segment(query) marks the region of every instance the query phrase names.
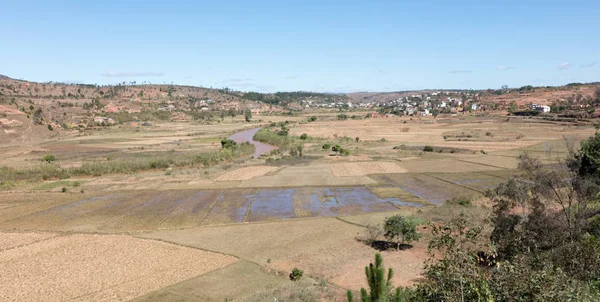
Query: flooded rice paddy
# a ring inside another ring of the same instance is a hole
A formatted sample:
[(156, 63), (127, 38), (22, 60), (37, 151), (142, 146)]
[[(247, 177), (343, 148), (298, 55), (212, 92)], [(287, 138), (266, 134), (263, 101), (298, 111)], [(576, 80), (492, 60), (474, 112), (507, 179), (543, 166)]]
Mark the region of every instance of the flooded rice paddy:
[(476, 173), (439, 173), (434, 175), (405, 173), (371, 175), (380, 185), (374, 186), (272, 188), (241, 188), (214, 190), (182, 190), (115, 192), (104, 195), (83, 198), (57, 206), (29, 213), (9, 221), (12, 228), (63, 231), (106, 232), (126, 232), (248, 222), (266, 221), (307, 217), (355, 215), (365, 213), (393, 211), (406, 206), (419, 207), (430, 205), (440, 205), (455, 197), (473, 197), (503, 181), (507, 175)]

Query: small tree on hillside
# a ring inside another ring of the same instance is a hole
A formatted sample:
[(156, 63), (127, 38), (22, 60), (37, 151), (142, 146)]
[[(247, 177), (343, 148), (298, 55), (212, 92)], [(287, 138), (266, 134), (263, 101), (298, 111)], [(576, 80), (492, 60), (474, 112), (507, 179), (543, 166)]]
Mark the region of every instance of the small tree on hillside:
[(232, 108), (228, 110), (228, 115), (232, 117), (232, 122), (233, 120), (237, 114), (237, 111), (234, 109)]
[(244, 113), (245, 119), (246, 122), (250, 122), (252, 118), (252, 113), (250, 109), (246, 109)]
[(409, 244), (410, 242), (419, 240), (421, 235), (417, 232), (416, 228), (418, 224), (414, 219), (410, 219), (399, 215), (394, 215), (394, 216), (387, 218), (384, 223), (384, 235), (387, 239), (395, 241), (397, 245), (397, 249), (400, 249), (400, 245)]

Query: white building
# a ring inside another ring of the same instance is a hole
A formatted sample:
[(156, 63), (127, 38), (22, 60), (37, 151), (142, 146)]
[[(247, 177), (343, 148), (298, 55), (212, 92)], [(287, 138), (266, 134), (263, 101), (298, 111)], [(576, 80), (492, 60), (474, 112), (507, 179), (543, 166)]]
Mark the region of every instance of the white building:
[(541, 112), (546, 113), (550, 112), (551, 108), (549, 106), (545, 105), (538, 105), (534, 104), (533, 106), (532, 104), (532, 109), (536, 111), (540, 111)]

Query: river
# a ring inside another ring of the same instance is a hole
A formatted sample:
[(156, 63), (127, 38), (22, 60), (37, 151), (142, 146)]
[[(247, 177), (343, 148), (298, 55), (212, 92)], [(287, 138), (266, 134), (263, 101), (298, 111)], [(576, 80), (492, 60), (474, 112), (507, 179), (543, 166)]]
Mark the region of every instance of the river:
[(269, 153), (277, 147), (260, 142), (253, 140), (253, 136), (262, 128), (257, 128), (239, 132), (234, 134), (229, 138), (237, 143), (248, 142), (255, 146), (255, 150), (254, 157), (258, 159), (261, 155)]

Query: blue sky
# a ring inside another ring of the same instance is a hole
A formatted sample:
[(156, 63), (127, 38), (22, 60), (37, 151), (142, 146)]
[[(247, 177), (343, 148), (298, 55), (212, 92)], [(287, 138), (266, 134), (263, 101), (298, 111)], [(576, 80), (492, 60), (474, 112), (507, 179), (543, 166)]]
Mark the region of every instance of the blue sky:
[(560, 85), (572, 82), (600, 81), (600, 1), (389, 1), (375, 0), (353, 1), (304, 0), (254, 1), (125, 1), (5, 1), (0, 11), (0, 74), (36, 81), (59, 81), (110, 84), (126, 81), (179, 84), (269, 92), (274, 91), (307, 90), (328, 92), (391, 91), (431, 88), (498, 88), (505, 84), (514, 87), (526, 85)]

